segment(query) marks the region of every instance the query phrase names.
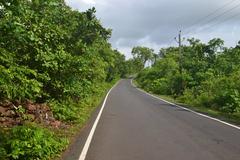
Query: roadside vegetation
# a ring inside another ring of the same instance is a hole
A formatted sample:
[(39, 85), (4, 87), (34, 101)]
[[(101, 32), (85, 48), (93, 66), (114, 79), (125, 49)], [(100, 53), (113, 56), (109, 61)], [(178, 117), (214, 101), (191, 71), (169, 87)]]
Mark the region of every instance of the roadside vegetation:
[(181, 47), (181, 54), (179, 54), (179, 47), (162, 48), (157, 55), (147, 56), (146, 52), (142, 50), (136, 56), (134, 48), (133, 51), (133, 55), (135, 60), (141, 61), (143, 67), (146, 61), (143, 57), (148, 57), (148, 61), (152, 61), (152, 65), (145, 68), (141, 68), (135, 80), (137, 81), (138, 86), (149, 92), (160, 95), (164, 98), (170, 99), (175, 102), (191, 107), (196, 110), (202, 112), (207, 113), (214, 116), (226, 118), (231, 121), (240, 124), (240, 47), (240, 42), (234, 47), (229, 48), (224, 46), (224, 41), (217, 38), (211, 40), (206, 44), (196, 39), (188, 39), (188, 45)]
[(0, 2), (0, 159), (8, 160), (9, 159), (24, 160), (37, 159), (51, 159), (59, 155), (67, 146), (71, 137), (82, 127), (96, 106), (100, 103), (106, 92), (120, 77), (124, 77), (127, 73), (128, 69), (124, 55), (113, 49), (108, 41), (111, 35), (111, 30), (104, 28), (96, 17), (94, 8), (81, 12), (73, 10), (65, 4), (63, 0), (5, 0)]

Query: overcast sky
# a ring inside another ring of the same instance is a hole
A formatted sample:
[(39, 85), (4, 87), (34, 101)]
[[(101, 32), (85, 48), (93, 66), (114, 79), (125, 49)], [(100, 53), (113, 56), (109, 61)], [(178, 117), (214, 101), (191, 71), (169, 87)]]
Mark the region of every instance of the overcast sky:
[(66, 0), (67, 4), (71, 6), (71, 7), (80, 11), (84, 11), (91, 7), (95, 7), (97, 11), (97, 16), (101, 21), (104, 27), (111, 28), (113, 31), (110, 41), (113, 47), (118, 49), (129, 58), (131, 54), (132, 47), (139, 45), (154, 48), (156, 53), (162, 47), (172, 45), (176, 45), (174, 39), (180, 29), (183, 30), (183, 36), (187, 38), (190, 37), (194, 37), (206, 42), (210, 39), (217, 37), (224, 39), (226, 46), (235, 46), (238, 40), (240, 40), (240, 0)]

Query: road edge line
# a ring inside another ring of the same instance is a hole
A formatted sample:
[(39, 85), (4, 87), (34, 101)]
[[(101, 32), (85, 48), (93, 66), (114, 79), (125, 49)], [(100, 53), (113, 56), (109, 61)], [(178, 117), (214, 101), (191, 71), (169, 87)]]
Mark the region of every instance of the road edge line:
[(183, 107), (174, 103), (168, 101), (156, 96), (149, 93), (139, 88), (133, 83), (133, 79), (131, 79), (131, 85), (137, 89), (138, 90), (146, 94), (159, 100), (164, 101), (164, 102), (177, 107), (182, 109), (193, 113), (206, 118), (216, 121), (229, 126), (234, 128), (240, 130), (240, 127), (227, 122), (221, 120), (210, 116), (206, 115), (190, 109), (188, 108)]
[(100, 110), (98, 114), (96, 119), (95, 120), (90, 132), (86, 141), (83, 148), (78, 160), (85, 160), (89, 148), (94, 134), (97, 126), (102, 114), (103, 110), (105, 107), (106, 102), (109, 95), (112, 90), (118, 85), (121, 80), (119, 80), (108, 92), (106, 95)]

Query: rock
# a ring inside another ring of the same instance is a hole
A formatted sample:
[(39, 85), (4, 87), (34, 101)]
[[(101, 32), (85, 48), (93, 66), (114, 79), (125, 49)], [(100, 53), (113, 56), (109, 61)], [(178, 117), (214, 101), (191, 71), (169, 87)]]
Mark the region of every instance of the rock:
[(6, 107), (8, 107), (12, 105), (12, 102), (8, 101), (9, 100), (5, 100), (1, 102), (0, 105), (0, 106), (8, 108)]
[(1, 122), (1, 124), (2, 126), (11, 127), (14, 125), (15, 125), (19, 124), (15, 121), (17, 120), (12, 119), (14, 118), (5, 117), (3, 122)]
[[(19, 101), (14, 101), (13, 103), (9, 101), (6, 101), (0, 102), (0, 126), (4, 126), (11, 127), (16, 125), (20, 125), (27, 121), (30, 122), (30, 121), (38, 123), (43, 123), (47, 125), (51, 126), (55, 128), (67, 128), (66, 124), (65, 126), (61, 121), (58, 121), (54, 118), (50, 108), (46, 103), (39, 104), (31, 102), (32, 101), (28, 100), (23, 102)], [(20, 107), (23, 106), (26, 111), (27, 112), (22, 113), (22, 109), (21, 111), (19, 107)]]
[(45, 116), (45, 119), (51, 121), (55, 121), (55, 117), (54, 119), (53, 114), (52, 112), (47, 112), (46, 115), (48, 116)]
[(6, 118), (2, 117), (0, 117), (0, 122), (5, 122), (6, 120)]
[(17, 114), (12, 110), (10, 110), (6, 111), (6, 112), (2, 114), (2, 116), (7, 117), (13, 117)]
[(59, 128), (61, 126), (61, 122), (59, 121), (52, 121), (54, 122), (50, 122), (50, 124), (52, 127)]
[(37, 106), (32, 104), (28, 104), (30, 103), (26, 104), (26, 108), (29, 113), (33, 113), (37, 110)]
[(35, 105), (38, 110), (42, 110), (41, 105), (39, 104), (35, 104)]
[(1, 106), (0, 107), (0, 115), (6, 112), (7, 109)]
[(50, 108), (45, 104), (41, 104), (40, 106), (41, 110), (44, 110), (42, 111), (46, 112), (50, 111)]

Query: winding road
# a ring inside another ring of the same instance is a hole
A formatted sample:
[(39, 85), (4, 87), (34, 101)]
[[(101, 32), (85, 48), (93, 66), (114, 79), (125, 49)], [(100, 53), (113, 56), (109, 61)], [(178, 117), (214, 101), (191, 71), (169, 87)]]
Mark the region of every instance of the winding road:
[[(97, 112), (93, 119), (83, 131), (81, 136), (72, 147), (69, 152), (64, 158), (66, 160), (113, 160), (240, 160), (240, 130), (231, 126), (222, 123), (205, 117), (162, 101), (136, 89), (136, 87), (132, 86), (130, 80), (121, 80), (117, 86), (112, 89), (107, 98), (100, 118), (93, 136), (90, 140), (90, 145), (86, 147), (86, 140), (93, 125), (98, 113)], [(79, 158), (84, 146), (87, 151), (86, 157)]]

